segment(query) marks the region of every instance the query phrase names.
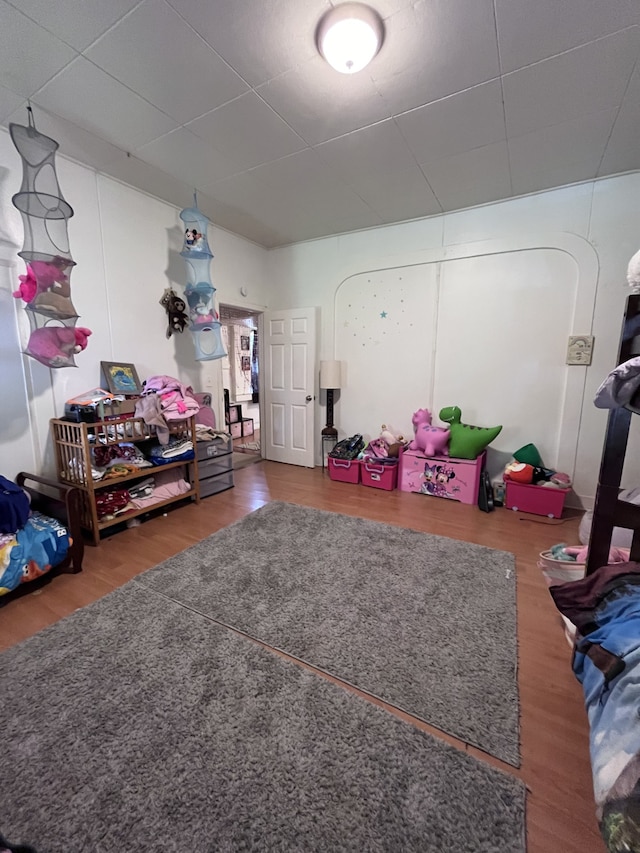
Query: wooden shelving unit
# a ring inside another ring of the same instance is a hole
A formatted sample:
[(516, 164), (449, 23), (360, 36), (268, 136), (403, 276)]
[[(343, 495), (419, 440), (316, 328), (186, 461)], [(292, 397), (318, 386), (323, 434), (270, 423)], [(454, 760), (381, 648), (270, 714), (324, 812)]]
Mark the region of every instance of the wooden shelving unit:
[[(155, 432), (149, 428), (142, 418), (123, 418), (92, 423), (77, 423), (60, 419), (52, 419), (51, 425), (56, 457), (57, 475), (60, 482), (77, 487), (80, 493), (80, 526), (91, 534), (94, 544), (99, 544), (101, 531), (153, 510), (187, 499), (192, 499), (199, 503), (200, 497), (197, 462), (194, 455), (194, 460), (170, 462), (160, 466), (142, 468), (135, 473), (105, 480), (94, 480), (92, 474), (92, 448), (100, 446), (118, 445), (123, 443), (150, 444), (157, 440)], [(122, 484), (152, 476), (154, 472), (169, 470), (180, 467), (185, 470), (185, 478), (191, 485), (189, 491), (146, 507), (127, 511), (110, 518), (100, 519), (97, 512), (96, 493), (116, 488)], [(195, 446), (195, 419), (191, 418), (173, 426), (171, 432), (172, 438), (183, 438), (191, 440)]]

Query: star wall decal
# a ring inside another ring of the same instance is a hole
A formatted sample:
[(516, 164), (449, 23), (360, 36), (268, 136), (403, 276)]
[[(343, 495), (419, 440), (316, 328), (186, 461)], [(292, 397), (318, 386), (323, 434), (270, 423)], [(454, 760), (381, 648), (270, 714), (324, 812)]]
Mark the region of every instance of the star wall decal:
[(382, 311), (380, 314), (380, 316), (383, 320), (384, 319), (387, 317), (387, 313), (386, 311)]

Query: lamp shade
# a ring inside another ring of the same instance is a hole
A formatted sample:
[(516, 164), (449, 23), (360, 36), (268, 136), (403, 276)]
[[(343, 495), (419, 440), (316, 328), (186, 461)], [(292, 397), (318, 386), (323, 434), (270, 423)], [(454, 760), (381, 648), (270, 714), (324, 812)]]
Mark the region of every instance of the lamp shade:
[(336, 360), (320, 361), (320, 387), (323, 389), (341, 389), (341, 362)]

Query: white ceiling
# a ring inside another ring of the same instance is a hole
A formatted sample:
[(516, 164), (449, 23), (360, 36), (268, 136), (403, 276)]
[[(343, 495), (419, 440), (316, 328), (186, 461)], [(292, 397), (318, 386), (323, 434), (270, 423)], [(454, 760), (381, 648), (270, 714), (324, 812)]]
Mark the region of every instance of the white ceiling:
[(368, 68), (353, 77), (336, 73), (317, 55), (314, 29), (330, 0), (0, 0), (0, 123), (26, 123), (26, 99), (30, 97), (38, 129), (56, 138), (67, 155), (179, 206), (189, 205), (196, 187), (200, 205), (215, 223), (268, 247), (433, 214), (640, 168), (640, 1), (631, 0), (370, 0), (386, 22), (383, 48)]

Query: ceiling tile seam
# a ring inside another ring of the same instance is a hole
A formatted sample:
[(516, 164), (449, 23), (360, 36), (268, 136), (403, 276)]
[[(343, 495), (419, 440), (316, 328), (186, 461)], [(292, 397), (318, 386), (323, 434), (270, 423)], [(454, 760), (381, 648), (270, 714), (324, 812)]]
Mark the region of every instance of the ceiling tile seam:
[[(75, 55), (67, 62), (50, 78), (41, 86), (36, 88), (27, 96), (14, 92), (18, 96), (26, 100), (30, 99), (46, 85), (66, 69), (81, 56), (80, 52), (75, 48), (63, 41), (56, 35), (52, 33), (33, 19), (28, 16), (7, 0), (6, 1), (12, 8), (28, 20), (33, 23), (49, 35), (74, 52)], [(12, 92), (14, 91), (3, 84), (3, 87)]]
[(502, 81), (502, 75), (498, 75), (478, 83), (437, 98), (431, 101), (428, 101), (397, 113), (393, 113), (389, 116), (394, 119), (405, 116), (422, 109), (425, 107), (430, 106), (444, 102), (459, 95), (467, 93), (498, 80)]
[(636, 60), (636, 61), (630, 74), (623, 94), (617, 110), (616, 116), (613, 122), (603, 150), (596, 172), (596, 176), (598, 176), (608, 149), (609, 144), (617, 123), (628, 91), (631, 85), (631, 82), (636, 71), (640, 66), (640, 55)]
[(396, 128), (404, 142), (416, 166), (417, 166), (421, 173), (427, 186), (436, 200), (442, 212), (444, 212), (444, 208), (421, 165), (418, 160), (416, 155), (404, 134), (401, 127), (396, 120), (396, 116), (392, 116), (392, 120)]
[[(67, 69), (72, 64), (80, 59), (89, 62), (101, 72), (105, 74), (113, 80), (119, 85), (126, 89), (138, 98), (162, 114), (176, 125), (172, 130), (177, 130), (180, 126), (179, 122), (160, 108), (145, 98), (139, 93), (132, 89), (99, 66), (81, 53), (77, 53), (77, 55), (63, 68), (51, 77), (34, 92), (30, 97), (32, 100), (38, 97), (44, 88), (59, 77), (61, 73)], [(75, 125), (96, 137), (98, 135), (88, 128), (81, 125)], [(125, 149), (126, 154), (132, 152), (129, 150)], [(43, 103), (42, 108), (48, 109)], [(69, 121), (65, 117), (64, 121)], [(114, 143), (110, 143), (117, 147)]]
[(502, 77), (509, 77), (522, 71), (551, 61), (558, 58), (582, 49), (583, 48), (592, 45), (628, 31), (640, 30), (638, 25), (634, 24), (629, 26), (608, 34), (585, 42), (531, 63), (522, 66), (516, 69), (503, 73)]
[(496, 38), (496, 44), (500, 74), (500, 84), (504, 138), (507, 144), (507, 164), (509, 183), (509, 194), (513, 195), (513, 181), (512, 172), (511, 153), (509, 143), (509, 137), (507, 132), (506, 111), (504, 92), (503, 73), (503, 67), (498, 30), (498, 24), (496, 4), (496, 0), (493, 0), (492, 5), (493, 9), (495, 34)]
[(283, 72), (258, 84), (257, 87), (249, 83), (238, 70), (229, 63), (193, 26), (173, 5), (166, 0), (164, 0), (165, 4), (171, 9), (226, 66), (248, 87), (248, 91), (225, 102), (217, 107), (191, 119), (182, 126), (186, 125), (206, 116), (218, 109), (229, 104), (245, 95), (250, 91), (257, 95), (264, 104), (303, 142), (305, 146), (310, 147), (309, 142), (297, 131), (263, 98), (258, 89), (287, 72)]
[(4, 0), (17, 11), (65, 45), (73, 50), (78, 54), (83, 55), (84, 50), (88, 50), (91, 46), (101, 39), (105, 34), (127, 17), (146, 0), (141, 0), (131, 9), (126, 12), (112, 24), (89, 45), (80, 51), (60, 36), (50, 30), (40, 22), (30, 16), (16, 5), (15, 0)]

